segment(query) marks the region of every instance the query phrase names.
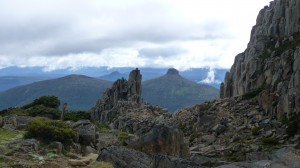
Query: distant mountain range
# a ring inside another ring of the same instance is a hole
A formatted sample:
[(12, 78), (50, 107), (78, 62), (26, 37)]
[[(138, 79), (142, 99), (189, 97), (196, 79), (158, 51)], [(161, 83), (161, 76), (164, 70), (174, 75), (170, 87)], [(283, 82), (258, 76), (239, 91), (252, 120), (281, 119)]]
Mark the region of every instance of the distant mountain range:
[[(111, 87), (112, 82), (110, 81), (79, 75), (70, 75), (64, 77), (36, 82), (22, 86), (20, 86), (1, 92), (0, 93), (0, 109), (4, 109), (10, 107), (19, 106), (28, 103), (41, 96), (48, 95), (53, 95), (58, 97), (61, 101), (61, 103), (67, 102), (69, 105), (69, 109), (84, 110), (88, 110), (95, 105), (97, 99), (101, 98), (102, 94), (106, 88)], [(171, 111), (175, 111), (176, 109), (202, 102), (214, 98), (218, 96), (218, 90), (210, 86), (195, 83), (180, 76), (176, 70), (177, 75), (171, 74), (169, 72), (164, 76), (143, 82), (142, 87), (142, 95), (145, 101), (167, 108)], [(110, 79), (111, 76), (116, 77), (123, 77), (126, 75), (116, 72), (104, 77)]]
[(202, 84), (198, 84), (192, 81), (186, 79), (179, 75), (179, 72), (175, 69), (169, 69), (165, 75), (155, 79), (150, 80), (143, 82), (142, 88), (142, 96), (146, 102), (164, 107), (168, 109), (169, 111), (173, 112), (178, 109), (196, 104), (202, 103), (208, 100), (211, 100), (219, 96), (219, 90), (211, 86)]
[(23, 105), (30, 102), (35, 99), (41, 96), (48, 95), (53, 95), (58, 97), (61, 101), (61, 103), (67, 102), (70, 109), (86, 110), (93, 106), (98, 98), (101, 97), (105, 89), (111, 86), (111, 82), (93, 78), (81, 75), (71, 75), (55, 79), (42, 81), (22, 86), (17, 87), (0, 93), (0, 109), (17, 106)]
[[(105, 80), (112, 82), (122, 77), (127, 79), (129, 73), (133, 68), (129, 67), (119, 68), (110, 68), (106, 67), (92, 68), (85, 68), (78, 70), (68, 70), (66, 69), (62, 70), (48, 71), (44, 71), (42, 67), (29, 67), (25, 68), (15, 67), (6, 68), (0, 69), (0, 91), (7, 90), (19, 86), (29, 84), (34, 82), (62, 77), (72, 74), (78, 74), (92, 77)], [(228, 70), (226, 69), (219, 69), (197, 68), (192, 68), (192, 69), (185, 71), (180, 72), (183, 77), (192, 81), (199, 83), (204, 83), (215, 87), (219, 89), (219, 83), (224, 80), (225, 74)], [(140, 68), (141, 72), (143, 76), (143, 81), (147, 81), (164, 75), (168, 68)], [(210, 73), (211, 75), (213, 71), (213, 76), (209, 76)], [(210, 80), (205, 80), (209, 78)], [(205, 81), (210, 81), (206, 83)]]

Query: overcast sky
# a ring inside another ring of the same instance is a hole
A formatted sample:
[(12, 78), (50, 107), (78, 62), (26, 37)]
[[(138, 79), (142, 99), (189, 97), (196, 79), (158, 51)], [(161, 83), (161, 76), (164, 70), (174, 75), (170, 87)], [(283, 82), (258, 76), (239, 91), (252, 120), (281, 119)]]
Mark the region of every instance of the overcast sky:
[(268, 4), (270, 0), (0, 0), (0, 68), (15, 66), (25, 67), (42, 66), (48, 71), (67, 68), (76, 70), (85, 67), (98, 67), (102, 66), (115, 67), (173, 67), (181, 70), (204, 67), (223, 68), (230, 68), (233, 63), (235, 55), (245, 50), (250, 37), (250, 30), (255, 23), (258, 11)]

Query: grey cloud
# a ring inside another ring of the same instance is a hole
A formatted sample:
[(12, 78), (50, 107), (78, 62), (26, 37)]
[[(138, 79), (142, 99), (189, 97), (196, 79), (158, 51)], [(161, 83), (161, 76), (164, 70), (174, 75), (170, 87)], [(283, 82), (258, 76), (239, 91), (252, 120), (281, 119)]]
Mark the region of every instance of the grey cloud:
[(144, 48), (140, 50), (139, 51), (139, 55), (140, 57), (149, 58), (161, 57), (165, 57), (165, 58), (174, 56), (185, 53), (187, 51), (179, 47), (166, 47), (162, 48)]

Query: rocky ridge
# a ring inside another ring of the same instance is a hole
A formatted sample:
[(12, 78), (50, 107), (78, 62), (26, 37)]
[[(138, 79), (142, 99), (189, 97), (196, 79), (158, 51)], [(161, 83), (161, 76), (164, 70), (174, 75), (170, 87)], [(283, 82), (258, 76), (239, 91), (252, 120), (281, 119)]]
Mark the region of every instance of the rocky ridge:
[(300, 113), (300, 38), (300, 2), (296, 0), (276, 0), (271, 2), (269, 6), (264, 7), (259, 13), (256, 23), (251, 32), (251, 37), (247, 49), (242, 53), (236, 56), (234, 64), (229, 73), (226, 74), (224, 85), (221, 85), (221, 97), (232, 97), (245, 95), (252, 96), (256, 96), (261, 107), (267, 115), (279, 118), (289, 118)]

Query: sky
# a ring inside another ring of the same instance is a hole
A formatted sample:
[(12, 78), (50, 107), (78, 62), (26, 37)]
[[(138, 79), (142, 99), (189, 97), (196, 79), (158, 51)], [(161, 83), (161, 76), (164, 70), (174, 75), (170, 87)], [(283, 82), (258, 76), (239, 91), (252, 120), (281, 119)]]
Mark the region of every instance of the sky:
[(64, 69), (76, 70), (88, 67), (131, 67), (176, 68), (180, 70), (187, 70), (191, 68), (230, 68), (234, 61), (234, 57), (245, 50), (250, 38), (250, 32), (255, 23), (259, 10), (268, 5), (270, 0), (148, 0), (0, 0), (0, 69), (13, 66), (24, 67), (33, 67), (38, 66), (43, 67), (45, 71)]

